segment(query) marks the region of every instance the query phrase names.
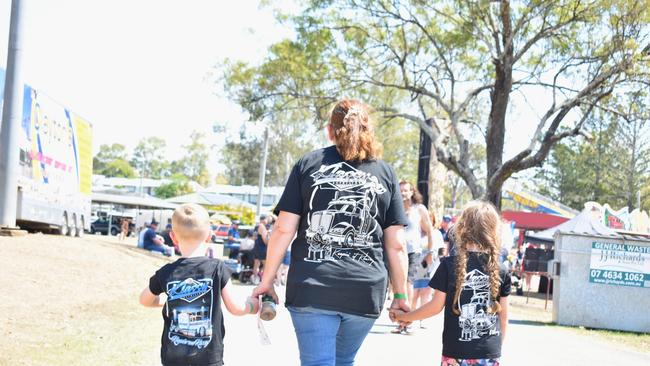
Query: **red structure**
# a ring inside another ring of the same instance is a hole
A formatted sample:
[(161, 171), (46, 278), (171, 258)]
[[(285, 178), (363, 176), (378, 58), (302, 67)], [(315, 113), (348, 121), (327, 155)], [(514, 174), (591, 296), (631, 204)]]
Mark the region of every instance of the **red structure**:
[(523, 245), (524, 233), (526, 230), (535, 231), (545, 230), (559, 225), (569, 220), (569, 218), (548, 214), (531, 212), (511, 211), (502, 211), (502, 217), (506, 220), (515, 222), (515, 228), (520, 229), (520, 233), (518, 242), (518, 246)]

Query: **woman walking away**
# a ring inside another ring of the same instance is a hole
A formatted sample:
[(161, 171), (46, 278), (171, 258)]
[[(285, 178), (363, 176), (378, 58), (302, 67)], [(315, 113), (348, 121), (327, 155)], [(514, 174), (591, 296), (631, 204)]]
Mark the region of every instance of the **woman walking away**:
[(277, 299), (273, 284), (275, 274), (291, 242), (291, 264), (287, 278), (286, 305), (290, 312), (297, 338), (302, 366), (334, 366), (353, 365), (356, 354), (381, 311), (385, 298), (389, 272), (395, 295), (391, 308), (407, 311), (411, 310), (406, 301), (406, 252), (402, 241), (403, 227), (409, 223), (404, 212), (397, 179), (392, 168), (379, 159), (380, 148), (374, 136), (367, 106), (359, 101), (346, 99), (337, 103), (332, 111), (327, 129), (328, 136), (335, 145), (306, 154), (295, 164), (277, 208), (279, 216), (269, 242), (266, 267), (261, 283), (253, 292), (253, 296), (268, 294)]
[(463, 366), (467, 365), (498, 366), (503, 341), (505, 337), (508, 318), (508, 298), (511, 288), (510, 276), (499, 266), (500, 230), (501, 221), (498, 213), (492, 204), (482, 201), (473, 201), (466, 206), (455, 226), (454, 237), (458, 254), (443, 258), (430, 283), (434, 291), (433, 299), (409, 314), (398, 310), (391, 310), (393, 317), (405, 324), (436, 315), (444, 308), (444, 326), (443, 335), (442, 366)]

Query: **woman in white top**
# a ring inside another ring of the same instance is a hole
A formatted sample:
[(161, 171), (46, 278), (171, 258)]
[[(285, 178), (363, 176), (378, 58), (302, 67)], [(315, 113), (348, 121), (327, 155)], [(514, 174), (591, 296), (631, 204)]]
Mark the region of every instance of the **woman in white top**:
[[(404, 207), (409, 223), (405, 230), (405, 240), (407, 245), (408, 261), (408, 271), (407, 294), (409, 301), (413, 302), (415, 300), (414, 293), (414, 283), (418, 270), (425, 262), (427, 266), (431, 266), (433, 262), (434, 240), (434, 230), (427, 209), (422, 203), (422, 197), (414, 185), (407, 181), (403, 180), (400, 183), (400, 194), (401, 192)], [(426, 246), (424, 252), (421, 253), (422, 249), (422, 241), (426, 236)], [(395, 332), (405, 332), (407, 329), (398, 327)]]
[[(435, 214), (430, 211), (431, 225), (434, 229), (432, 230), (433, 242), (433, 246), (432, 263), (427, 263), (426, 258), (431, 251), (427, 247), (427, 237), (422, 231), (421, 244), (421, 252), (413, 282), (413, 295), (411, 299), (411, 303), (412, 309), (416, 309), (421, 305), (427, 303), (431, 299), (432, 293), (432, 288), (428, 286), (432, 276), (435, 272), (440, 263), (440, 250), (446, 246), (441, 232), (435, 229), (436, 223)], [(420, 327), (423, 328), (422, 321), (420, 321)]]

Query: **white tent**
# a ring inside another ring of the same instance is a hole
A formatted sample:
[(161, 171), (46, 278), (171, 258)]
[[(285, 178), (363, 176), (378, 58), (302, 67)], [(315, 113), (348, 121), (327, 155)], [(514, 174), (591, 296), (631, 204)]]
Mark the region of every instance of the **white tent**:
[(621, 238), (622, 236), (614, 230), (605, 226), (598, 218), (598, 212), (594, 213), (591, 209), (585, 208), (582, 212), (570, 220), (559, 225), (542, 231), (525, 235), (529, 238), (550, 242), (554, 242), (554, 236), (558, 231), (566, 233), (571, 233), (589, 235), (595, 235), (616, 238)]

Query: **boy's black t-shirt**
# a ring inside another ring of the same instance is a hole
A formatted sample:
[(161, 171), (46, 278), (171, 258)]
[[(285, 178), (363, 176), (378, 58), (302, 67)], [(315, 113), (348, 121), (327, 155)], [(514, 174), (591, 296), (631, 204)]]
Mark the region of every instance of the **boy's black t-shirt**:
[(380, 160), (357, 162), (344, 161), (334, 146), (310, 152), (302, 157), (293, 168), (275, 212), (284, 211), (301, 216), (299, 227), (291, 248), (291, 265), (289, 271), (285, 305), (299, 307), (312, 307), (375, 318), (379, 316), (384, 301), (387, 285), (387, 261), (384, 251), (383, 229), (393, 225), (407, 225), (408, 221), (405, 215), (397, 178), (390, 166)]
[(167, 301), (162, 310), (164, 326), (161, 342), (161, 359), (163, 365), (222, 365), (223, 353), (223, 340), (225, 332), (221, 307), (221, 291), (231, 277), (231, 271), (220, 260), (206, 257), (193, 257), (191, 258), (182, 258), (161, 268), (150, 278), (149, 289), (153, 294), (158, 295), (164, 292), (167, 296)]
[(490, 293), (490, 283), (486, 265), (488, 258), (487, 253), (468, 252), (467, 268), (463, 290), (461, 292), (458, 306), (461, 312), (460, 316), (452, 312), (453, 297), (455, 293), (456, 265), (456, 256), (444, 257), (428, 286), (446, 293), (443, 339), (443, 356), (461, 359), (474, 359), (499, 358), (501, 354), (501, 340), (499, 314), (488, 313), (488, 309), (492, 301), (499, 301), (500, 297), (505, 297), (509, 295), (511, 290), (511, 278), (504, 269), (500, 270), (501, 285), (498, 299), (492, 299)]

